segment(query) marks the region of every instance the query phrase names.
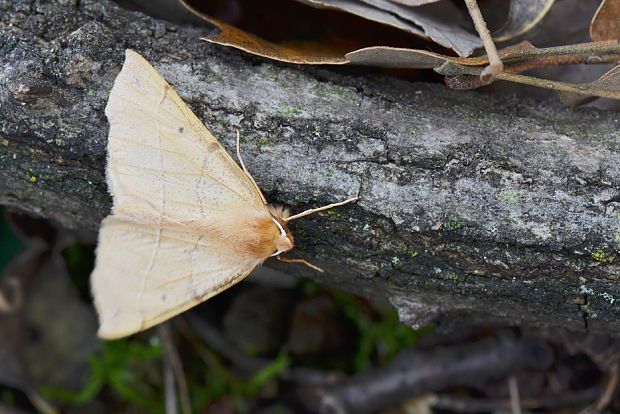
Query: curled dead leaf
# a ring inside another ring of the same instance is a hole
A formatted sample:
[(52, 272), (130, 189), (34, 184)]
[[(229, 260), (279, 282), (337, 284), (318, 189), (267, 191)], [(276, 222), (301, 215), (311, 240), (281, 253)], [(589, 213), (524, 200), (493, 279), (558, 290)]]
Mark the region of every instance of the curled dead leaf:
[[(475, 81), (471, 76), (481, 76), (489, 61), (488, 56), (472, 57), (456, 57), (412, 47), (384, 46), (359, 47), (359, 42), (341, 42), (342, 38), (331, 38), (325, 42), (295, 42), (279, 40), (269, 41), (211, 17), (194, 8), (190, 2), (198, 0), (178, 0), (186, 9), (219, 28), (218, 32), (202, 40), (243, 50), (256, 55), (284, 62), (302, 64), (322, 64), (339, 65), (350, 64), (403, 69), (432, 69), (446, 77), (446, 84), (453, 89), (471, 89), (489, 84), (487, 79)], [(604, 90), (596, 83), (576, 84), (537, 78), (519, 74), (530, 69), (548, 66), (582, 63), (620, 63), (620, 44), (616, 41), (607, 41), (568, 45), (545, 48), (537, 48), (527, 41), (498, 50), (498, 54), (505, 71), (496, 75), (497, 79), (570, 93), (599, 96), (618, 99), (620, 95), (614, 90)], [(513, 24), (509, 32), (513, 35), (532, 26), (534, 21), (540, 20), (553, 0), (540, 0), (529, 9), (529, 18)], [(319, 16), (341, 17), (348, 15), (319, 9), (337, 8), (345, 3), (352, 7), (349, 0), (296, 0), (300, 3), (316, 5)], [(361, 0), (355, 4), (375, 5), (391, 11), (395, 3), (386, 5), (389, 0)], [(362, 43), (381, 41), (374, 31), (369, 31), (373, 35), (365, 37)], [(353, 28), (368, 20), (349, 17)], [(411, 9), (420, 10), (443, 2), (439, 2)], [(520, 8), (527, 6), (518, 2)], [(406, 7), (399, 2), (398, 7)], [(521, 15), (528, 15), (524, 10)], [(386, 26), (378, 26), (389, 30)]]
[[(296, 0), (314, 7), (338, 10), (353, 14), (366, 19), (371, 20), (395, 27), (420, 37), (431, 40), (442, 46), (453, 50), (460, 56), (469, 56), (474, 50), (482, 45), (481, 41), (477, 35), (465, 29), (470, 25), (469, 17), (451, 2), (442, 1), (418, 7), (408, 7), (398, 3), (385, 0), (365, 0), (358, 2), (347, 0)], [(445, 16), (451, 16), (447, 20)]]
[(615, 92), (620, 94), (620, 65), (617, 65), (603, 75), (598, 79), (594, 81), (582, 84), (581, 85), (590, 90), (590, 94), (584, 94), (568, 92), (559, 92), (561, 102), (567, 106), (574, 107), (588, 102), (600, 95), (600, 91)]
[(508, 19), (501, 29), (493, 33), (493, 39), (497, 42), (501, 42), (506, 41), (525, 33), (538, 24), (554, 4), (555, 0), (511, 0)]
[[(362, 65), (383, 67), (390, 68), (399, 68), (432, 69), (437, 68), (447, 62), (451, 62), (466, 66), (483, 66), (489, 64), (489, 59), (485, 56), (469, 58), (461, 58), (450, 56), (440, 54), (418, 49), (397, 48), (382, 46), (378, 46), (360, 49), (346, 54), (345, 57), (348, 63)], [(541, 50), (535, 47), (530, 43), (525, 41), (515, 45), (507, 47), (498, 51), (499, 56), (503, 62), (508, 63), (516, 62), (542, 54)]]
[[(208, 22), (216, 27), (218, 31), (210, 36), (201, 38), (201, 40), (225, 46), (236, 48), (255, 55), (287, 63), (304, 64), (322, 64), (337, 65), (346, 63), (345, 54), (356, 48), (346, 47), (351, 41), (338, 42), (331, 38), (321, 43), (320, 38), (314, 41), (295, 42), (280, 40), (269, 40), (245, 31), (211, 16), (203, 12), (193, 5), (197, 3), (190, 0), (177, 0), (183, 7), (203, 20)], [(311, 20), (316, 20), (321, 18), (331, 20), (333, 15), (325, 16), (323, 12), (320, 16), (314, 15)], [(351, 24), (348, 20), (345, 25)]]
[(217, 44), (236, 48), (252, 54), (287, 63), (306, 64), (329, 64), (334, 65), (348, 63), (341, 50), (331, 50), (323, 48), (313, 47), (309, 44), (293, 44), (287, 45), (270, 42), (252, 34), (243, 31), (225, 23), (204, 15), (203, 18), (217, 27), (221, 31), (217, 34), (206, 38), (200, 38), (202, 40)]
[(590, 36), (593, 41), (599, 41), (616, 39), (620, 39), (620, 0), (602, 0), (600, 5), (592, 20), (590, 27)]
[(390, 0), (395, 3), (399, 3), (408, 6), (416, 7), (422, 5), (436, 2), (441, 0)]
[(345, 56), (347, 63), (370, 66), (384, 67), (389, 68), (408, 68), (431, 69), (439, 66), (450, 58), (447, 56), (422, 50), (399, 48), (383, 46), (376, 46), (361, 49), (347, 53)]
[[(426, 2), (418, 7), (411, 7), (388, 0), (297, 0), (292, 4), (299, 3), (321, 11), (357, 20), (358, 26), (354, 32), (367, 38), (364, 43), (370, 45), (382, 43), (381, 36), (373, 37), (364, 33), (369, 29), (376, 34), (389, 28), (394, 32), (392, 37), (397, 43), (389, 42), (393, 46), (412, 43), (417, 38), (432, 41), (446, 48), (454, 50), (459, 56), (468, 56), (477, 48), (481, 46), (481, 41), (473, 31), (468, 29), (471, 25), (470, 18), (450, 1)], [(317, 63), (338, 64), (345, 53), (352, 51), (363, 45), (342, 50), (340, 56), (333, 56), (338, 49), (333, 47), (333, 42), (324, 41), (314, 47), (308, 47), (307, 43), (299, 44), (283, 41), (274, 41), (268, 36), (251, 34), (214, 17), (202, 7), (206, 4), (196, 0), (176, 0), (186, 9), (195, 15), (213, 24), (221, 31), (217, 34), (206, 38), (210, 42), (233, 47), (261, 56), (275, 59), (286, 62), (315, 64)], [(278, 3), (271, 6), (291, 7), (290, 2)], [(246, 13), (252, 15), (254, 4), (248, 4)], [(355, 39), (343, 39), (348, 45), (355, 44)], [(402, 31), (416, 36), (408, 38)], [(282, 22), (290, 25), (292, 19)], [(260, 31), (250, 30), (254, 34)], [(368, 43), (371, 38), (373, 43)], [(287, 15), (283, 11), (278, 12)]]

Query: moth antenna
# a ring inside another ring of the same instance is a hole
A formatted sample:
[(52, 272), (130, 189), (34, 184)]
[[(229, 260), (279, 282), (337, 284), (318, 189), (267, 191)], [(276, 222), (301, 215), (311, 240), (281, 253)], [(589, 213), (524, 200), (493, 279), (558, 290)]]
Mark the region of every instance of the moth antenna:
[(261, 190), (255, 181), (253, 177), (246, 168), (242, 159), (240, 151), (240, 134), (239, 130), (236, 130), (236, 150), (238, 159), (243, 170), (246, 175), (250, 180), (260, 196), (262, 200), (263, 204), (267, 204), (266, 198), (264, 196)]
[(277, 254), (276, 258), (280, 261), (288, 263), (300, 263), (305, 265), (321, 273), (325, 272), (319, 267), (315, 265), (304, 259), (287, 258)]
[(298, 219), (302, 217), (322, 211), (329, 209), (347, 204), (358, 200), (358, 197), (353, 197), (346, 200), (321, 207), (307, 210), (302, 212), (295, 215), (290, 216), (284, 220), (287, 222)]

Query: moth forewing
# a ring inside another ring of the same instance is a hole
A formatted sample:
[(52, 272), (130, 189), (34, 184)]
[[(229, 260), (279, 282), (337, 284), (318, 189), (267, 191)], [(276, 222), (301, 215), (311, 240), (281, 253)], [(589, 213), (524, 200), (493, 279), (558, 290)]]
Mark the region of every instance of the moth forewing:
[(316, 209), (290, 217), (286, 211), (268, 206), (260, 190), (243, 165), (239, 167), (221, 145), (183, 102), (176, 93), (145, 59), (135, 52), (127, 50), (124, 64), (114, 83), (105, 112), (110, 123), (106, 172), (108, 187), (113, 199), (112, 214), (102, 221), (91, 284), (94, 300), (100, 321), (99, 337), (110, 339), (130, 335), (164, 321), (215, 295), (241, 280), (268, 257), (290, 250), (295, 243), (286, 225), (289, 221), (322, 209)]
[[(209, 298), (242, 279), (270, 255), (261, 258), (257, 246), (264, 244), (269, 233), (268, 224), (260, 235), (247, 226), (248, 222), (272, 220), (269, 210), (248, 177), (160, 75), (138, 53), (128, 50), (123, 68), (115, 80), (106, 109), (110, 125), (108, 144), (107, 180), (113, 199), (112, 215), (103, 222), (100, 232), (95, 269), (91, 277), (93, 294), (100, 321), (100, 337), (111, 338), (129, 335), (159, 323)], [(278, 234), (277, 226), (271, 222), (273, 233)], [(262, 250), (272, 253), (270, 245)]]

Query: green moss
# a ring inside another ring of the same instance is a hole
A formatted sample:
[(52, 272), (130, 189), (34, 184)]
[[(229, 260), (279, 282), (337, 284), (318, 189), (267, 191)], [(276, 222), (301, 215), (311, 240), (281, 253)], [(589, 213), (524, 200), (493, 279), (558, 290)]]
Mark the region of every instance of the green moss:
[(0, 394), (0, 401), (1, 401), (9, 405), (11, 405), (15, 404), (16, 398), (15, 399), (15, 394), (11, 391), (7, 390), (3, 390)]
[(463, 228), (464, 225), (459, 218), (455, 216), (452, 216), (447, 218), (443, 225), (443, 229), (450, 231), (456, 231), (462, 228)]
[(279, 72), (278, 68), (274, 65), (269, 65), (268, 68), (268, 72), (274, 81), (277, 81), (279, 76)]
[(591, 255), (593, 259), (601, 263), (607, 264), (611, 264), (614, 260), (614, 256), (611, 254), (603, 250), (599, 249), (600, 250), (593, 251)]
[(565, 122), (566, 120), (562, 119), (562, 120), (554, 125), (564, 125), (561, 132), (565, 133), (567, 135), (572, 138), (580, 140), (588, 140), (588, 133), (580, 126)]
[(218, 74), (214, 72), (209, 72), (205, 78), (205, 82), (208, 83), (219, 82), (223, 80), (223, 77)]
[(277, 105), (281, 115), (287, 117), (293, 117), (301, 115), (303, 108), (301, 105), (290, 106), (287, 103), (281, 102)]
[(398, 315), (395, 309), (378, 307), (374, 310), (379, 313), (380, 317), (372, 316), (362, 301), (356, 300), (354, 296), (334, 289), (330, 289), (332, 295), (347, 318), (353, 322), (357, 330), (359, 337), (356, 350), (353, 356), (353, 368), (355, 372), (363, 371), (375, 363), (384, 364), (393, 358), (403, 349), (414, 344), (422, 335), (433, 330), (431, 325), (415, 330), (399, 321)]
[(269, 143), (269, 141), (266, 137), (258, 136), (257, 137), (254, 141), (254, 142), (259, 149), (261, 149), (261, 148)]
[(49, 387), (42, 390), (44, 396), (76, 405), (82, 405), (92, 401), (105, 388), (111, 390), (113, 394), (119, 397), (145, 412), (158, 413), (163, 413), (163, 391), (161, 387), (161, 379), (159, 371), (162, 349), (159, 341), (154, 340), (147, 344), (129, 340), (119, 340), (105, 343), (101, 352), (90, 359), (90, 377), (82, 390), (77, 391)]
[(496, 196), (496, 200), (501, 203), (513, 207), (515, 207), (519, 205), (521, 197), (521, 192), (514, 190), (507, 190), (499, 192)]
[(411, 251), (410, 254), (411, 257), (413, 258), (417, 257), (419, 253), (416, 251)]
[(34, 184), (35, 182), (36, 184), (38, 180), (36, 176), (34, 176), (34, 175), (30, 177), (29, 181)]
[(452, 281), (457, 282), (464, 281), (464, 277), (461, 276), (454, 272), (450, 270), (449, 270), (445, 272), (445, 278)]
[(328, 83), (322, 82), (317, 85), (317, 90), (319, 95), (324, 96), (333, 95), (337, 96), (341, 98), (346, 98), (348, 94), (344, 88), (338, 87)]
[(217, 123), (221, 126), (225, 128), (229, 128), (230, 126), (230, 125), (229, 121), (225, 118), (222, 117), (217, 119)]

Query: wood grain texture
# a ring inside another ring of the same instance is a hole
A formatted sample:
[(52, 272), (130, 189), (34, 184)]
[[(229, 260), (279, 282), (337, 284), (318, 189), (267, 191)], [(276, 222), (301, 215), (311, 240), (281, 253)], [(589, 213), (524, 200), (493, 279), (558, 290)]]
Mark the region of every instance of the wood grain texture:
[(620, 332), (620, 118), (619, 114), (588, 109), (567, 110), (555, 103), (525, 101), (509, 96), (450, 92), (440, 85), (415, 84), (368, 74), (363, 70), (310, 68), (275, 64), (195, 40), (209, 29), (180, 26), (124, 11), (108, 1), (81, 0), (79, 7), (0, 0), (0, 137), (0, 203), (55, 220), (69, 227), (96, 229), (111, 207), (104, 176), (105, 147), (108, 127), (103, 111), (113, 80), (121, 66), (124, 48), (131, 47), (144, 54), (230, 151), (234, 147), (235, 129), (240, 129), (245, 162), (269, 200), (291, 206), (293, 213), (360, 194), (360, 202), (329, 214), (305, 218), (291, 226), (300, 254), (327, 270), (323, 276), (289, 264), (285, 269), (393, 303), (407, 322), (418, 325), (434, 319), (440, 326), (489, 323), (546, 327), (559, 326), (577, 331)]

